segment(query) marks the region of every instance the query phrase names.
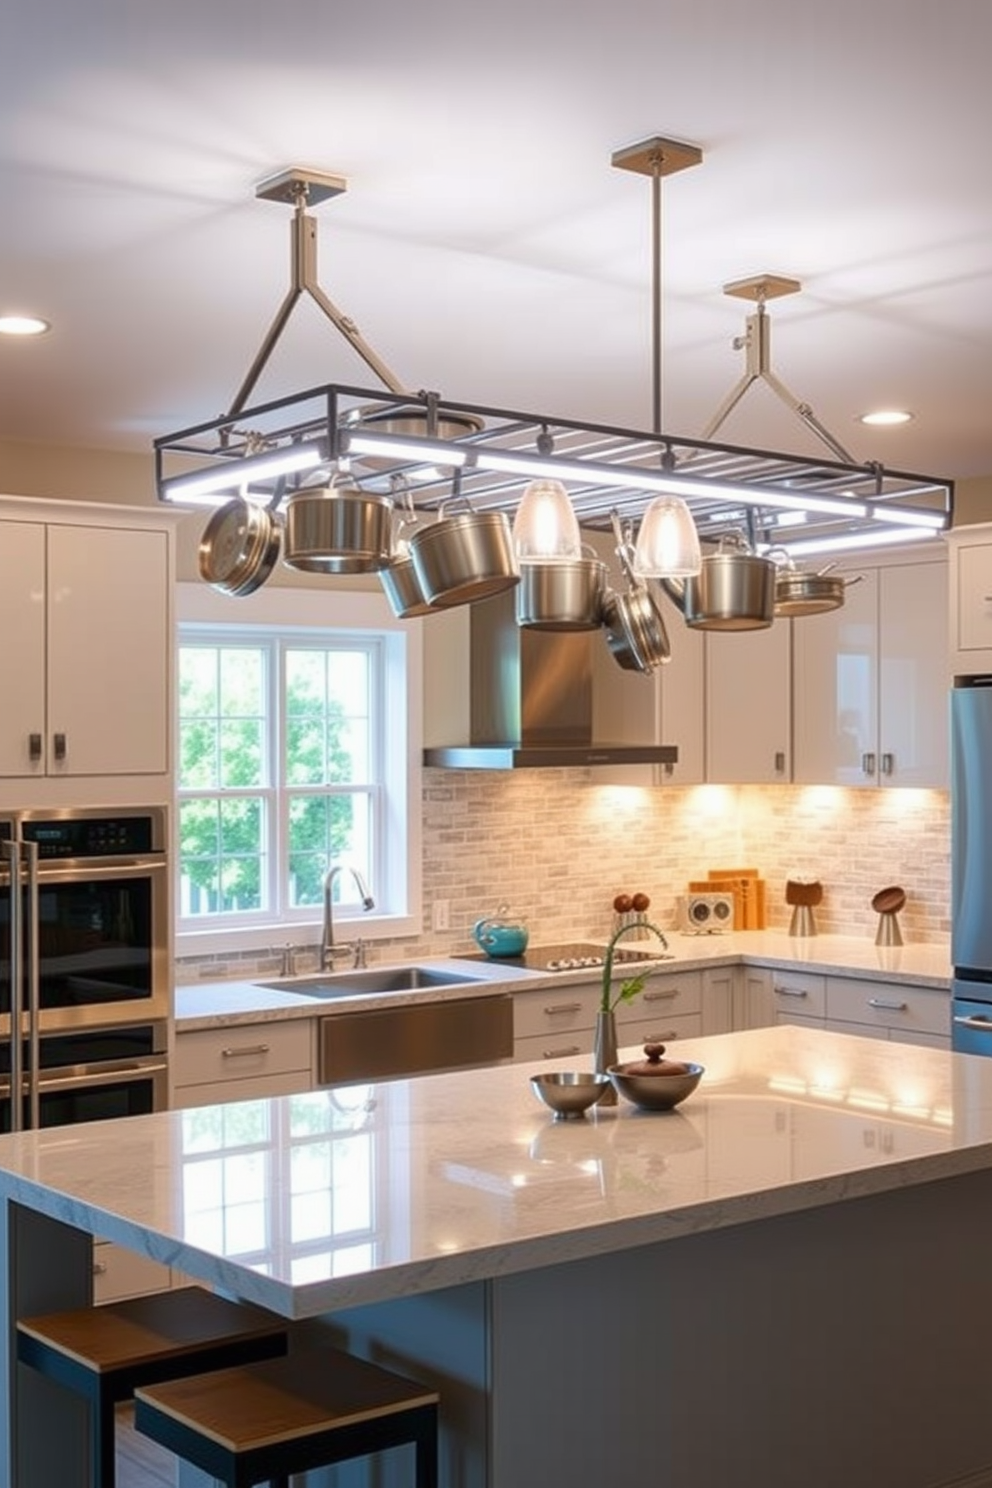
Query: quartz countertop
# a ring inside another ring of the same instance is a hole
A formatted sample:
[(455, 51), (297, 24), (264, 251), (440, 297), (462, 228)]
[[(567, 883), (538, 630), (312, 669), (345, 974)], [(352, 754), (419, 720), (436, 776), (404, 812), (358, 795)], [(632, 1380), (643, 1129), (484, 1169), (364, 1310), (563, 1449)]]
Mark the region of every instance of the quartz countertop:
[[(175, 991), (176, 1027), (181, 1031), (251, 1022), (327, 1015), (385, 1005), (387, 998), (396, 1004), (486, 995), (502, 990), (521, 991), (600, 980), (597, 968), (557, 974), (528, 970), (498, 961), (471, 961), (455, 956), (424, 958), (422, 963), (480, 979), (472, 983), (327, 1001), (313, 998), (295, 990), (291, 977), (277, 989), (253, 979), (196, 982), (178, 986)], [(688, 970), (737, 964), (750, 964), (855, 977), (949, 990), (951, 971), (949, 947), (945, 944), (908, 944), (900, 947), (876, 946), (870, 938), (833, 935), (794, 938), (783, 931), (768, 930), (696, 936), (667, 932), (670, 958), (657, 961), (658, 970)], [(626, 938), (621, 944), (649, 949), (649, 943)], [(264, 982), (270, 985), (279, 979), (266, 977)]]
[(556, 1122), (530, 1091), (529, 1075), (549, 1065), (511, 1065), (0, 1136), (0, 1191), (27, 1207), (113, 1241), (294, 1318), (383, 1301), (813, 1208), (992, 1166), (992, 1060), (788, 1026), (686, 1041), (681, 1053), (706, 1067), (702, 1085), (677, 1111), (645, 1114), (624, 1103), (570, 1121)]

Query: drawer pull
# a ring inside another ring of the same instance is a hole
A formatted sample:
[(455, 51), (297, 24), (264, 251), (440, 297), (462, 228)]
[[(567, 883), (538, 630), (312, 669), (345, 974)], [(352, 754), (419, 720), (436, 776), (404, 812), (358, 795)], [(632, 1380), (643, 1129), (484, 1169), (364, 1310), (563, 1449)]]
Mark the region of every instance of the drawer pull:
[(551, 1059), (571, 1056), (579, 1054), (581, 1052), (578, 1046), (574, 1045), (557, 1049), (547, 1049), (542, 1051), (542, 1057), (546, 1059)]
[(985, 1016), (966, 1016), (956, 1015), (952, 1020), (955, 1025), (987, 1033), (992, 1033), (992, 1018)]
[(670, 989), (658, 989), (651, 991), (645, 991), (642, 995), (642, 1001), (646, 1002), (660, 1000), (667, 1000), (674, 999), (681, 995), (682, 988), (678, 987)]
[(908, 1010), (908, 1005), (906, 1002), (892, 999), (874, 997), (868, 999), (868, 1005), (873, 1008), (877, 1009), (904, 1012)]
[(226, 1047), (221, 1050), (222, 1058), (234, 1058), (261, 1055), (270, 1052), (270, 1046), (264, 1043), (236, 1048), (237, 1047)]
[(552, 1016), (561, 1015), (569, 1013), (578, 1012), (582, 1010), (582, 1003), (577, 1001), (569, 1003), (545, 1006), (543, 1010), (545, 1015)]
[(795, 988), (784, 986), (775, 986), (774, 991), (776, 996), (788, 997), (804, 999), (809, 995), (806, 989)]
[(107, 1264), (103, 1262), (95, 1261), (92, 1266), (92, 1272), (94, 1276), (101, 1276), (107, 1274)]

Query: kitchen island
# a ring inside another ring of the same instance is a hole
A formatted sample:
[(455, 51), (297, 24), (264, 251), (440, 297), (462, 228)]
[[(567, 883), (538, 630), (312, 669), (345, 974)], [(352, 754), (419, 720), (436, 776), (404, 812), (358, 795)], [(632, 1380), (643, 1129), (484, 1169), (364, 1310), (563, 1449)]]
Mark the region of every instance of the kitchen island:
[[(444, 1488), (543, 1488), (549, 1482), (695, 1488), (761, 1483), (766, 1488), (962, 1488), (992, 1484), (989, 1323), (992, 1318), (992, 1061), (787, 1026), (685, 1042), (707, 1071), (697, 1093), (674, 1113), (646, 1114), (625, 1105), (557, 1123), (530, 1093), (527, 1067), (517, 1064), (0, 1138), (5, 1319), (87, 1299), (94, 1232), (281, 1313), (310, 1341), (322, 1335), (438, 1385), (442, 1399)], [(7, 1347), (3, 1396), (12, 1403), (3, 1480), (28, 1488), (81, 1486), (80, 1422), (68, 1403), (12, 1367)], [(398, 1460), (376, 1482), (404, 1482)]]

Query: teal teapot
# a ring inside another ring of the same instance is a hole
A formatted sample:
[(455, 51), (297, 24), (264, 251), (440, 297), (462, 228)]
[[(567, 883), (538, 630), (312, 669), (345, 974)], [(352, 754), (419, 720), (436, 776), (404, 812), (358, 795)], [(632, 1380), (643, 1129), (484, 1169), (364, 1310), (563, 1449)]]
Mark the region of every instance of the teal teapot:
[(490, 957), (508, 957), (522, 955), (528, 943), (528, 930), (522, 918), (512, 913), (507, 905), (501, 905), (495, 914), (478, 920), (473, 927), (473, 937), (478, 946)]

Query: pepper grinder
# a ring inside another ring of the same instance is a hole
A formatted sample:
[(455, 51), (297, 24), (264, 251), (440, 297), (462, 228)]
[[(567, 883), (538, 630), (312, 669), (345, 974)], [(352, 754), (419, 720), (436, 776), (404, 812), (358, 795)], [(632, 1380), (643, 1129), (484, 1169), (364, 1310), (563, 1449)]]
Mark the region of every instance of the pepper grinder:
[(788, 932), (792, 936), (803, 937), (817, 935), (817, 930), (813, 910), (822, 900), (822, 884), (817, 880), (788, 879), (786, 885), (786, 903), (794, 907)]

